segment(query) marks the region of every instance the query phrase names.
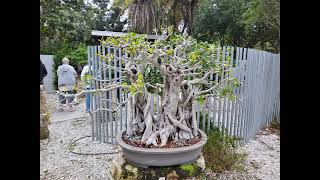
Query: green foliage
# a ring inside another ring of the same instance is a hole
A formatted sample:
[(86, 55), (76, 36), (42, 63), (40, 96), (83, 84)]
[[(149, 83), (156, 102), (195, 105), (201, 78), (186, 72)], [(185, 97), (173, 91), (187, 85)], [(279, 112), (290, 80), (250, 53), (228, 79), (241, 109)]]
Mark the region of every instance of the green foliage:
[[(143, 90), (144, 86), (144, 83), (143, 76), (140, 72), (138, 75), (138, 77), (135, 83), (134, 83), (129, 86), (129, 90), (132, 95), (135, 96), (136, 93), (141, 93), (144, 89)], [(127, 85), (126, 83), (123, 85)]]
[(275, 119), (271, 122), (270, 127), (276, 130), (280, 130), (280, 121), (276, 119)]
[[(134, 58), (134, 62), (142, 66), (142, 70), (145, 82), (154, 85), (158, 83), (163, 83), (163, 76), (155, 67), (154, 63), (150, 64), (149, 59), (156, 57), (159, 64), (171, 64), (171, 62), (178, 62), (182, 64), (189, 63), (192, 65), (196, 64), (201, 65), (201, 68), (197, 68), (196, 71), (184, 77), (185, 79), (196, 78), (202, 78), (208, 71), (213, 69), (217, 73), (221, 73), (225, 69), (225, 76), (230, 75), (231, 61), (231, 49), (228, 47), (226, 54), (222, 54), (221, 47), (217, 43), (199, 42), (190, 36), (183, 35), (174, 33), (172, 28), (163, 28), (160, 30), (160, 34), (166, 34), (166, 38), (157, 40), (153, 43), (151, 43), (147, 40), (145, 35), (138, 36), (134, 33), (128, 33), (127, 35), (119, 37), (108, 37), (100, 41), (103, 46), (124, 47), (130, 58)], [(233, 88), (237, 86), (237, 82), (235, 78), (231, 78), (222, 83), (217, 85), (215, 90), (207, 91), (203, 95), (214, 93), (222, 97), (227, 96), (231, 99), (236, 99), (233, 95)], [(218, 57), (226, 57), (223, 65), (216, 61), (211, 60)], [(133, 93), (139, 92), (136, 86), (137, 85), (133, 84), (128, 89)], [(157, 92), (157, 89), (148, 85), (147, 90), (153, 93)], [(204, 95), (196, 98), (202, 104), (204, 101)], [(210, 88), (210, 86), (206, 85), (200, 84), (202, 90)], [(177, 47), (179, 53), (178, 58), (174, 51)], [(100, 57), (103, 59), (109, 59), (106, 55), (105, 57)], [(217, 48), (220, 48), (219, 52)], [(214, 82), (212, 82), (211, 87)]]
[(260, 49), (275, 52), (280, 52), (280, 0), (204, 0), (199, 2), (194, 14), (194, 18), (192, 28), (192, 35), (199, 40), (213, 42), (218, 41), (223, 45), (230, 45)]
[(232, 77), (228, 79), (227, 79), (225, 84), (221, 86), (218, 88), (217, 89), (217, 96), (220, 97), (228, 97), (231, 101), (232, 99), (232, 101), (236, 99), (236, 96), (234, 94), (234, 88), (239, 87), (240, 85), (240, 83), (238, 79), (233, 77)]
[(248, 7), (242, 18), (242, 22), (244, 25), (246, 33), (246, 36), (250, 37), (250, 41), (255, 41), (254, 48), (265, 50), (273, 52), (280, 52), (280, 0), (252, 0), (248, 3)]
[[(75, 44), (82, 42), (88, 42), (91, 35), (91, 29), (87, 12), (89, 10), (86, 6), (83, 1), (66, 1), (65, 0), (63, 4), (60, 0), (53, 1), (47, 0), (40, 0), (40, 36), (41, 48), (45, 48), (48, 46), (54, 46), (58, 47), (59, 43), (63, 41), (73, 42)], [(50, 50), (56, 50), (54, 48)], [(49, 53), (53, 55), (53, 52)]]
[(198, 166), (194, 163), (190, 164), (188, 164), (180, 165), (180, 169), (184, 170), (184, 171), (188, 172), (188, 175), (192, 177), (193, 175), (194, 177), (195, 170), (197, 167)]
[(72, 46), (76, 46), (81, 43), (88, 44), (93, 42), (91, 35), (91, 30), (98, 30), (121, 31), (126, 21), (120, 23), (120, 13), (122, 13), (122, 9), (118, 7), (107, 8), (109, 1), (97, 0), (91, 1), (94, 5), (77, 0), (68, 1), (56, 0), (40, 0), (40, 52), (43, 54), (54, 54), (63, 47), (64, 42), (68, 42)]
[(128, 83), (127, 82), (123, 82), (121, 85), (125, 87), (129, 86), (128, 85)]
[(246, 0), (204, 0), (199, 2), (198, 6), (194, 13), (193, 27), (192, 32), (193, 36), (200, 40), (212, 42), (216, 41), (220, 41), (222, 45), (229, 44), (241, 46), (245, 43), (242, 38), (244, 34), (244, 27), (240, 24), (241, 17), (245, 10)]
[(93, 78), (93, 76), (89, 74), (85, 74), (83, 78), (82, 85), (82, 87), (90, 85), (90, 82)]
[(196, 100), (200, 105), (203, 105), (205, 101), (205, 99), (203, 95), (199, 96), (198, 97), (197, 95)]
[[(155, 67), (148, 64), (149, 65), (146, 65), (144, 73), (144, 77), (146, 81), (147, 82), (153, 85), (157, 84), (158, 83), (163, 83), (163, 76), (161, 74)], [(151, 87), (149, 87), (147, 88), (148, 92), (155, 93), (156, 93), (156, 89)]]
[(236, 139), (232, 137), (227, 136), (227, 137), (223, 136), (223, 133), (221, 132), (216, 128), (209, 132), (207, 134), (208, 138), (207, 142), (203, 148), (203, 154), (206, 162), (206, 166), (212, 170), (217, 173), (222, 173), (220, 172), (231, 170), (235, 170), (242, 171), (244, 166), (244, 162), (246, 157), (246, 154), (236, 152)]

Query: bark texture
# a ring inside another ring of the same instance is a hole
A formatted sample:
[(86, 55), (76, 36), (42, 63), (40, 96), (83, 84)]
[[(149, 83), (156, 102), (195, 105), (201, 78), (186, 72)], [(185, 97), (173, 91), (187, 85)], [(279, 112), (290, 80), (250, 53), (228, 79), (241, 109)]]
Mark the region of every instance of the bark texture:
[[(127, 135), (130, 136), (142, 134), (141, 142), (148, 144), (146, 145), (162, 146), (166, 145), (170, 137), (171, 139), (178, 140), (188, 140), (197, 135), (197, 126), (195, 116), (195, 112), (193, 108), (195, 98), (194, 97), (194, 91), (191, 85), (182, 84), (184, 77), (184, 73), (179, 68), (175, 68), (171, 65), (168, 64), (162, 65), (157, 62), (154, 62), (156, 66), (161, 72), (164, 77), (163, 93), (161, 97), (161, 102), (159, 118), (157, 119), (152, 116), (150, 102), (151, 95), (146, 90), (136, 93), (134, 97), (129, 97), (131, 98), (128, 102), (129, 112), (128, 119)], [(133, 63), (128, 63), (126, 66), (125, 71), (128, 78), (132, 84), (137, 81), (138, 75), (141, 70)]]

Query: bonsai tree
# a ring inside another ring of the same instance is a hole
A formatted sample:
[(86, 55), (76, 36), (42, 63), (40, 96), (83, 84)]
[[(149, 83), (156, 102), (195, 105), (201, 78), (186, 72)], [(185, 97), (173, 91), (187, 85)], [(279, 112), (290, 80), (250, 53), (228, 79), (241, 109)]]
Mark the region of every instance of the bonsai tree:
[[(121, 48), (121, 53), (103, 55), (99, 53), (100, 59), (106, 61), (117, 60), (121, 60), (127, 81), (120, 84), (110, 85), (104, 89), (112, 89), (120, 87), (127, 89), (130, 93), (126, 101), (128, 108), (128, 117), (127, 130), (123, 136), (128, 139), (138, 139), (142, 144), (155, 147), (162, 147), (171, 142), (185, 142), (194, 138), (199, 137), (195, 109), (196, 101), (203, 103), (209, 96), (236, 98), (232, 93), (235, 86), (239, 85), (237, 79), (230, 77), (232, 68), (232, 64), (230, 56), (232, 50), (227, 48), (226, 54), (222, 54), (221, 47), (215, 44), (210, 44), (206, 42), (198, 42), (190, 36), (172, 33), (174, 28), (171, 27), (160, 30), (160, 39), (151, 42), (146, 39), (146, 35), (138, 36), (133, 33), (120, 37), (110, 37), (101, 40), (101, 45)], [(152, 116), (150, 103), (151, 93), (158, 93), (161, 99), (160, 112), (157, 116)], [(217, 61), (217, 57), (223, 60)], [(217, 79), (212, 77), (217, 75)], [(155, 31), (158, 36), (157, 29)]]

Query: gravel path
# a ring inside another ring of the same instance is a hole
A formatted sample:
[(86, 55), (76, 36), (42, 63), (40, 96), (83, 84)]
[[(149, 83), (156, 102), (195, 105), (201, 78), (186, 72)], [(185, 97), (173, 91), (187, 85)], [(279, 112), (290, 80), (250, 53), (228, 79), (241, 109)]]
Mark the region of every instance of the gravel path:
[[(90, 120), (85, 118), (86, 117), (65, 120), (61, 119), (55, 119), (63, 117), (54, 113), (52, 117), (51, 123), (49, 126), (50, 135), (48, 140), (44, 140), (40, 141), (40, 179), (80, 179), (78, 180), (87, 179), (111, 179), (109, 171), (111, 161), (117, 153), (100, 155), (80, 155), (69, 152), (69, 145), (75, 140), (91, 134), (91, 129)], [(101, 144), (92, 140), (90, 136), (79, 140), (72, 147), (72, 151), (84, 153), (106, 153), (119, 152), (115, 145)], [(54, 96), (47, 96), (48, 102), (54, 104), (56, 97)]]
[[(74, 120), (54, 122), (49, 125), (50, 136), (49, 140), (41, 141), (40, 144), (40, 179), (110, 179), (108, 168), (110, 167), (110, 163), (112, 159), (116, 154), (100, 155), (79, 155), (69, 152), (69, 145), (76, 139), (90, 134), (90, 124), (89, 120), (84, 121), (83, 119), (81, 120)], [(118, 148), (112, 145), (102, 144), (92, 141), (90, 137), (88, 138), (84, 138), (75, 143), (73, 151), (85, 153), (117, 152)]]
[(219, 174), (213, 174), (210, 176), (220, 180), (238, 179), (271, 180), (280, 180), (280, 138), (278, 134), (272, 132), (267, 128), (259, 133), (254, 139), (250, 141), (242, 147), (238, 149), (239, 152), (243, 152), (248, 155), (245, 164), (245, 172), (239, 173), (241, 172), (226, 172)]
[(248, 155), (246, 163), (248, 168), (248, 172), (250, 176), (256, 179), (271, 180), (275, 180), (280, 179), (280, 137), (274, 133), (271, 134), (268, 129), (257, 135), (255, 140), (251, 141), (244, 146), (244, 151), (248, 153)]

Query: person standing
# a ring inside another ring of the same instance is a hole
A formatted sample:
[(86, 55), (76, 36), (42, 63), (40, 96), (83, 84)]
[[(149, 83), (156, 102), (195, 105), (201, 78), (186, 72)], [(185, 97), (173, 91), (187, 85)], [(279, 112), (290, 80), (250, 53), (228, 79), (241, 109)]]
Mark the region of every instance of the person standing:
[(44, 84), (43, 83), (43, 78), (47, 75), (47, 71), (44, 64), (42, 62), (40, 58), (40, 85)]
[[(84, 66), (82, 71), (81, 74), (81, 79), (84, 85), (84, 89), (86, 90), (90, 90), (91, 88), (90, 89), (89, 73), (89, 66), (87, 65), (85, 66)], [(86, 112), (89, 113), (90, 113), (90, 93), (86, 92), (85, 94), (86, 102)]]
[[(70, 95), (71, 94), (75, 94), (77, 73), (74, 68), (70, 65), (69, 64), (69, 59), (65, 57), (65, 58), (62, 59), (62, 65), (59, 66), (57, 71), (58, 81), (58, 88), (60, 92)], [(70, 103), (73, 101), (74, 97), (66, 97), (63, 95), (59, 95), (59, 100), (61, 104), (66, 104), (66, 100), (68, 101), (69, 110), (72, 111), (74, 111), (72, 104), (69, 104)]]

